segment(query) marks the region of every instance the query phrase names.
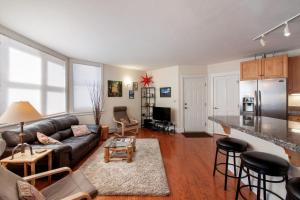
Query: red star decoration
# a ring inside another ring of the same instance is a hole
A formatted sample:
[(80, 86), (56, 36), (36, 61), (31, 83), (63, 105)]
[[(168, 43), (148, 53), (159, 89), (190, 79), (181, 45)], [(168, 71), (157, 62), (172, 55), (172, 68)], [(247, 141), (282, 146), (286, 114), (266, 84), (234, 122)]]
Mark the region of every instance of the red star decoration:
[(141, 76), (142, 79), (141, 82), (144, 86), (145, 87), (149, 86), (152, 82), (153, 83), (152, 79), (153, 77), (152, 76), (148, 76), (146, 72), (146, 75), (145, 76)]

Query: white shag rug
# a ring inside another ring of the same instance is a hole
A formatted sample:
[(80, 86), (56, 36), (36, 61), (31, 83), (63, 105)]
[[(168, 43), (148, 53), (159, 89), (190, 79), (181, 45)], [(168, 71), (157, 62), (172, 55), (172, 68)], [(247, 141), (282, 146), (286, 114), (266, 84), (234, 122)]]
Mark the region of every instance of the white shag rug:
[(87, 177), (90, 181), (98, 190), (98, 195), (129, 195), (162, 196), (169, 195), (170, 192), (161, 155), (159, 143), (157, 139), (136, 139), (136, 151), (134, 155), (132, 163), (127, 163), (127, 161), (111, 161), (107, 163), (104, 163), (103, 154), (103, 145), (79, 168)]

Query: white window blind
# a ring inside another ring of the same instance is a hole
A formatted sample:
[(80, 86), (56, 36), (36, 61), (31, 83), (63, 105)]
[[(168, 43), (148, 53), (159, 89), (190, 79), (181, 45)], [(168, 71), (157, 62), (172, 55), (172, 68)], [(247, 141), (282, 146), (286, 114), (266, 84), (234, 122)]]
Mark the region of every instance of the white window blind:
[(72, 64), (73, 78), (73, 111), (76, 112), (88, 112), (92, 111), (92, 106), (90, 97), (89, 90), (91, 86), (96, 84), (100, 87), (102, 87), (102, 66), (100, 65), (96, 66), (91, 65), (77, 64), (73, 63), (75, 64)]
[(52, 56), (18, 42), (4, 36), (0, 34), (0, 115), (5, 111), (6, 107), (15, 101), (29, 101), (38, 111), (44, 115), (49, 115), (66, 112), (66, 65), (64, 61)]

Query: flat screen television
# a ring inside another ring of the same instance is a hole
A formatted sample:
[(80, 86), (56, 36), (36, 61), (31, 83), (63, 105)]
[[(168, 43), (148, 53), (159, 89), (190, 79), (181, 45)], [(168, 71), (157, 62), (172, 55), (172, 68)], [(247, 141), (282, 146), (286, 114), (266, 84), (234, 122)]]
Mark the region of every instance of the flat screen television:
[(153, 107), (153, 118), (154, 120), (165, 121), (171, 122), (171, 108), (167, 107)]

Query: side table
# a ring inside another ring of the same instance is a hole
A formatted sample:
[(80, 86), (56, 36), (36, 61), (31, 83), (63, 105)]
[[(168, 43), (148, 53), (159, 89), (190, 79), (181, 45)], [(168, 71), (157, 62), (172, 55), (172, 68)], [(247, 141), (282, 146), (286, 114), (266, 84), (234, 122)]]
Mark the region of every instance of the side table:
[[(36, 165), (37, 161), (45, 157), (46, 156), (48, 156), (48, 170), (52, 170), (52, 149), (47, 149), (43, 152), (39, 153), (36, 153), (37, 148), (32, 156), (29, 150), (25, 150), (25, 152), (23, 155), (21, 152), (14, 154), (14, 159), (11, 159), (11, 156), (5, 158), (1, 160), (0, 159), (0, 164), (5, 167), (9, 164), (23, 164), (24, 168), (24, 175), (25, 177), (28, 176), (28, 171), (27, 169), (28, 165), (30, 166), (31, 170), (31, 175), (34, 175), (36, 172)], [(30, 184), (35, 185), (35, 180), (32, 180)], [(48, 182), (51, 183), (51, 176), (48, 177)], [(37, 149), (40, 150), (42, 149)]]
[(101, 129), (102, 139), (103, 141), (107, 140), (109, 135), (109, 127), (106, 125), (102, 125), (101, 127), (102, 131)]

